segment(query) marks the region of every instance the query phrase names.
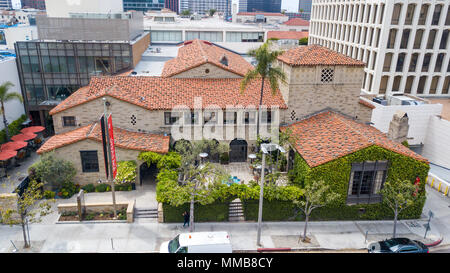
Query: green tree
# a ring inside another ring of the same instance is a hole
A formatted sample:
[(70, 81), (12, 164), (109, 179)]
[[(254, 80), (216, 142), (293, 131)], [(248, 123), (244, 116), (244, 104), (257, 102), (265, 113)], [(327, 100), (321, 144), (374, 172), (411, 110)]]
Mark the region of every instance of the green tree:
[(394, 214), (394, 219), (393, 238), (397, 237), (396, 236), (396, 228), (397, 222), (399, 215), (403, 210), (412, 205), (417, 201), (425, 201), (425, 195), (419, 192), (419, 184), (414, 184), (407, 180), (395, 179), (397, 180), (387, 181), (385, 182), (383, 188), (380, 192), (383, 197), (383, 202), (386, 202), (392, 210)]
[(208, 13), (210, 17), (213, 17), (217, 10), (215, 9), (211, 9), (207, 11), (209, 12)]
[(330, 191), (330, 186), (323, 181), (314, 181), (306, 185), (304, 189), (304, 197), (300, 199), (294, 200), (294, 204), (305, 214), (305, 224), (302, 239), (304, 243), (307, 239), (306, 235), (309, 218), (311, 214), (314, 209), (322, 207), (334, 202), (335, 200), (339, 198), (339, 194), (334, 192)]
[(6, 142), (10, 141), (9, 130), (6, 117), (4, 104), (8, 102), (9, 101), (16, 100), (20, 100), (18, 101), (23, 102), (23, 98), (22, 97), (19, 93), (13, 92), (8, 92), (10, 88), (14, 86), (15, 85), (8, 81), (0, 85), (0, 97), (1, 109), (0, 109), (3, 116), (3, 121), (5, 130), (6, 138)]
[(304, 37), (304, 38), (299, 39), (299, 45), (308, 45), (308, 37)]
[[(53, 199), (47, 200), (42, 200), (43, 196), (42, 189), (43, 183), (39, 183), (34, 180), (31, 180), (28, 186), (18, 200), (17, 211), (9, 210), (1, 210), (1, 216), (3, 223), (11, 225), (20, 224), (22, 227), (24, 242), (24, 248), (29, 248), (31, 245), (31, 241), (28, 232), (28, 223), (33, 223), (42, 221), (40, 217), (45, 216), (51, 213), (51, 203), (55, 201)], [(15, 219), (13, 215), (17, 212), (20, 216), (20, 220)]]
[(259, 135), (260, 120), (261, 112), (261, 107), (263, 102), (264, 86), (266, 78), (269, 81), (272, 92), (272, 94), (276, 94), (276, 93), (279, 88), (279, 81), (286, 82), (286, 76), (284, 72), (278, 67), (273, 67), (272, 64), (283, 52), (281, 51), (270, 51), (268, 42), (265, 42), (262, 46), (255, 50), (251, 50), (247, 53), (256, 59), (258, 65), (253, 69), (248, 71), (241, 82), (240, 88), (242, 93), (251, 81), (255, 79), (260, 77), (261, 79), (260, 101), (259, 102), (257, 122), (257, 135)]
[(229, 178), (229, 175), (221, 168), (208, 162), (204, 164), (196, 164), (200, 154), (206, 152), (210, 155), (217, 154), (221, 154), (228, 151), (228, 146), (217, 142), (214, 140), (202, 140), (191, 143), (186, 141), (181, 141), (176, 144), (175, 149), (181, 156), (181, 161), (179, 181), (184, 187), (184, 194), (174, 196), (174, 197), (171, 201), (171, 205), (178, 206), (184, 203), (186, 199), (185, 195), (189, 195), (190, 205), (190, 231), (194, 232), (194, 207), (195, 203), (208, 204), (214, 202), (214, 197), (210, 195), (210, 192), (208, 188), (209, 185), (213, 185)]
[(35, 179), (40, 182), (44, 183), (44, 185), (50, 187), (52, 190), (59, 189), (66, 184), (73, 183), (73, 179), (76, 174), (76, 170), (73, 164), (69, 161), (64, 160), (56, 157), (53, 152), (42, 155), (40, 160), (32, 165), (28, 171), (31, 179)]
[(181, 15), (186, 16), (190, 16), (191, 14), (191, 13), (189, 9), (187, 10), (183, 10), (181, 13)]

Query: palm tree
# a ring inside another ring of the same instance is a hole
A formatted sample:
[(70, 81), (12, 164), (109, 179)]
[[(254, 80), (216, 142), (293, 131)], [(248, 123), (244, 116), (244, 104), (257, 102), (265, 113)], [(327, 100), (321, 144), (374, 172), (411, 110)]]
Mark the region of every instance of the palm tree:
[(3, 116), (4, 128), (5, 126), (6, 142), (10, 141), (9, 140), (9, 133), (7, 120), (6, 118), (4, 104), (9, 101), (11, 101), (15, 99), (20, 100), (18, 101), (23, 102), (23, 99), (21, 95), (15, 92), (9, 92), (8, 94), (9, 89), (15, 85), (8, 81), (0, 85), (0, 94), (1, 112)]
[(282, 51), (269, 51), (269, 45), (266, 41), (262, 46), (255, 50), (251, 50), (247, 53), (256, 59), (257, 63), (256, 67), (252, 70), (248, 71), (241, 82), (240, 88), (242, 93), (250, 82), (258, 77), (261, 77), (261, 84), (260, 99), (258, 111), (257, 124), (257, 135), (259, 135), (261, 108), (263, 101), (264, 86), (266, 78), (269, 81), (272, 92), (272, 94), (276, 94), (276, 93), (279, 88), (279, 81), (286, 82), (286, 76), (284, 72), (278, 67), (272, 67), (272, 63), (284, 52)]

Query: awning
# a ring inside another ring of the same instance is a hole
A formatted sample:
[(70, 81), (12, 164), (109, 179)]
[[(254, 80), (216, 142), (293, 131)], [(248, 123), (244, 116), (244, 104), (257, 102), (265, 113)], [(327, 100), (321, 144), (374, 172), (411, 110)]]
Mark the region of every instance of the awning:
[(27, 141), (35, 138), (38, 136), (35, 134), (29, 133), (27, 134), (19, 134), (12, 137), (10, 138), (14, 141)]
[(45, 127), (41, 126), (30, 126), (32, 127), (28, 127), (21, 130), (22, 133), (25, 134), (33, 133), (37, 133), (41, 132), (45, 130)]
[(21, 141), (13, 141), (1, 145), (1, 149), (2, 151), (9, 150), (15, 151), (23, 148), (27, 146), (28, 144), (27, 142)]
[(1, 152), (0, 153), (0, 161), (4, 161), (14, 157), (17, 155), (17, 151), (6, 150)]

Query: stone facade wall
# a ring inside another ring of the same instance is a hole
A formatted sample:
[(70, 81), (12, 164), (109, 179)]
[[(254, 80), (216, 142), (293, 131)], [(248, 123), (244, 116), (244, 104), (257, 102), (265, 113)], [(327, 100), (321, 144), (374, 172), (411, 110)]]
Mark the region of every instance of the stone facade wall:
[[(108, 96), (106, 101), (110, 102), (109, 110), (113, 118), (113, 125), (130, 131), (155, 133), (164, 134), (172, 134), (172, 126), (165, 124), (164, 113), (169, 111), (160, 110), (156, 111), (151, 111), (141, 107)], [(242, 138), (250, 142), (256, 139), (256, 124), (252, 125), (245, 125), (243, 122), (245, 110), (241, 109), (236, 109), (237, 115), (237, 125), (231, 125), (223, 124), (223, 112), (217, 112), (217, 126), (202, 125), (203, 121), (200, 114), (199, 125), (190, 126), (190, 134), (186, 131), (179, 131), (182, 135), (186, 134), (186, 139), (194, 139), (201, 140), (202, 137), (222, 141), (229, 142), (236, 138)], [(92, 101), (60, 112), (53, 115), (54, 126), (56, 134), (58, 134), (73, 130), (77, 128), (91, 124), (99, 120), (103, 112), (103, 102), (102, 97)], [(62, 119), (65, 116), (75, 116), (77, 127), (62, 127)], [(281, 119), (282, 111), (274, 110)], [(268, 125), (266, 132), (270, 133), (273, 129)], [(132, 123), (134, 115), (136, 123)]]
[[(207, 63), (188, 70), (179, 74), (172, 76), (174, 78), (241, 78), (243, 77), (239, 75), (231, 72), (209, 63)], [(205, 71), (209, 70), (209, 72), (208, 73)]]
[[(18, 203), (17, 205), (18, 199), (18, 194), (16, 193), (7, 194), (9, 193), (5, 194), (0, 194), (0, 211), (2, 212), (0, 215), (0, 223), (8, 223), (12, 221), (16, 222), (20, 220), (20, 216), (17, 212), (18, 208)], [(11, 214), (8, 219), (2, 220), (1, 214), (6, 213), (10, 210), (14, 211)]]
[[(360, 108), (359, 101), (360, 91), (362, 84), (364, 70), (363, 67), (341, 66), (306, 66), (292, 67), (280, 62), (278, 63), (286, 74), (287, 78), (286, 84), (281, 83), (280, 87), (283, 97), (288, 105), (289, 110), (284, 112), (284, 121), (288, 123), (293, 123), (302, 118), (327, 108), (331, 108), (341, 113), (357, 118), (362, 122), (369, 122), (370, 118), (367, 111)], [(334, 72), (333, 81), (329, 83), (321, 83), (322, 69), (333, 69)]]
[[(91, 184), (96, 184), (99, 179), (105, 181), (106, 177), (102, 143), (93, 140), (87, 139), (54, 150), (54, 155), (59, 158), (65, 160), (69, 160), (73, 163), (77, 173), (74, 179), (74, 183), (82, 185)], [(99, 172), (83, 172), (81, 161), (80, 151), (97, 151), (99, 167)], [(137, 174), (136, 181), (139, 181), (139, 167), (143, 162), (139, 161), (137, 158), (140, 152), (136, 150), (129, 150), (116, 147), (116, 156), (118, 161), (122, 161), (135, 160), (137, 163)]]
[(146, 33), (144, 37), (143, 37), (138, 41), (132, 45), (133, 63), (133, 67), (137, 67), (135, 66), (138, 64), (142, 57), (142, 54), (146, 51), (150, 44), (150, 33)]

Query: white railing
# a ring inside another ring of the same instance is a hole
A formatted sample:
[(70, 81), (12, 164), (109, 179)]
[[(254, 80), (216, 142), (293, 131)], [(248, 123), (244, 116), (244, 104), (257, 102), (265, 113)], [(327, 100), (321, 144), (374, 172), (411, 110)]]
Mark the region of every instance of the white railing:
[(447, 196), (450, 196), (450, 183), (446, 181), (431, 173), (428, 173), (428, 178), (427, 176), (426, 182), (430, 187), (442, 193)]

